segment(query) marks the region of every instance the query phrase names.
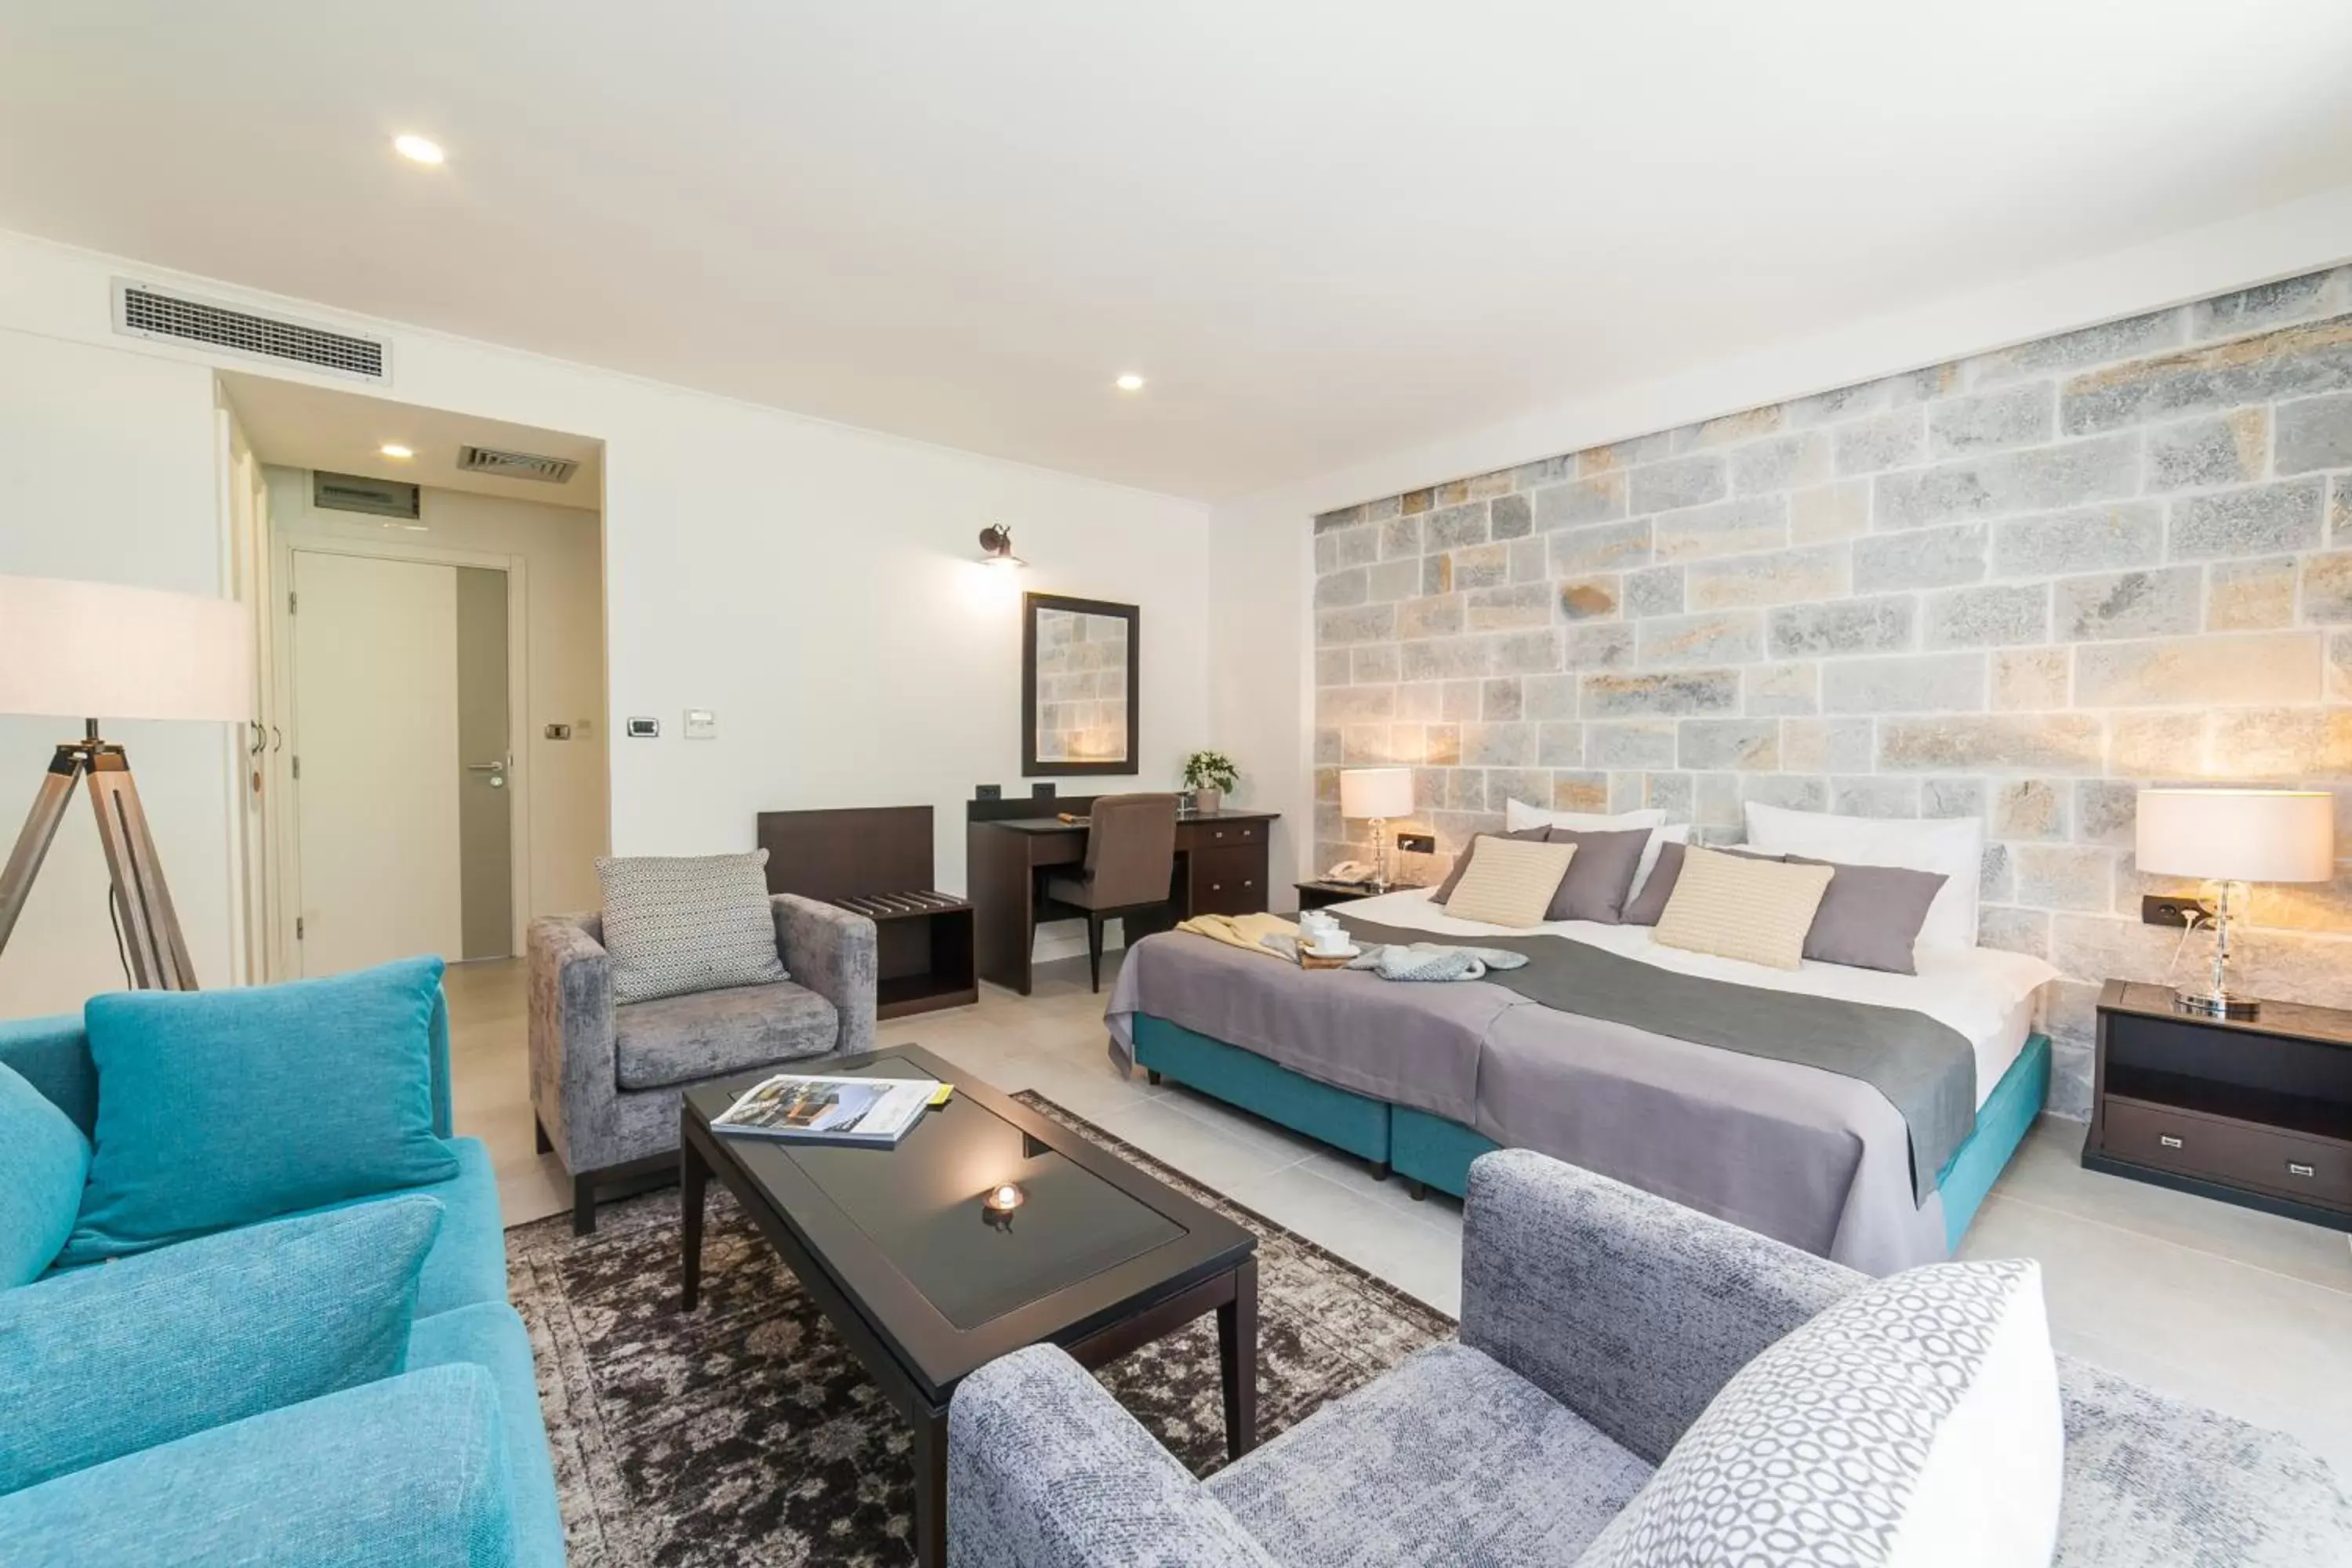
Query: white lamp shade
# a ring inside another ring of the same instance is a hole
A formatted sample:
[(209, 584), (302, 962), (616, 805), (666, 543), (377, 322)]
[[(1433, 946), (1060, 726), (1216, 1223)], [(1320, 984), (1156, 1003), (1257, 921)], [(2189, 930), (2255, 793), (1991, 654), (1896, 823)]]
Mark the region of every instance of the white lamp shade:
[(1410, 816), (1414, 808), (1412, 770), (1405, 768), (1344, 769), (1340, 774), (1340, 807), (1342, 817), (1394, 819)]
[(2269, 882), (2327, 881), (2334, 876), (2334, 796), (2324, 791), (2208, 789), (2151, 789), (2139, 792), (2137, 804), (2136, 858), (2138, 869), (2155, 874), (2228, 881)]
[(251, 636), (247, 607), (235, 601), (106, 584), (0, 575), (0, 713), (82, 719), (165, 719), (242, 721), (252, 715)]

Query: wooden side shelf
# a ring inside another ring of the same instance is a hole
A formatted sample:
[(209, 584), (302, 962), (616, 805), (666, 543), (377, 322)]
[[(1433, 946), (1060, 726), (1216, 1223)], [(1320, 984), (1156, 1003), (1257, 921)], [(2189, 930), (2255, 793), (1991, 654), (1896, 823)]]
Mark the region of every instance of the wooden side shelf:
[(760, 813), (757, 841), (769, 854), (768, 888), (828, 902), (875, 921), (877, 931), (877, 1016), (885, 1019), (971, 1004), (978, 1000), (973, 906), (963, 899), (932, 889), (933, 817), (929, 805)]

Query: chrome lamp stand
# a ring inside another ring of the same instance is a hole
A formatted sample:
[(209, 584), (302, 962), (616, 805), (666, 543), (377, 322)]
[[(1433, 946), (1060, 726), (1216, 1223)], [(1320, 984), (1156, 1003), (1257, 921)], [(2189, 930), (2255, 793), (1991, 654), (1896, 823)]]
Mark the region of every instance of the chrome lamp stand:
[(2259, 1016), (2259, 999), (2231, 992), (2227, 983), (2233, 890), (2238, 885), (2226, 880), (2220, 881), (2212, 921), (2216, 936), (2209, 984), (2206, 990), (2175, 989), (2174, 1005), (2179, 1011), (2224, 1019), (2247, 1020)]
[(58, 743), (26, 821), (0, 875), (0, 952), (5, 948), (79, 781), (87, 782), (112, 885), (112, 897), (133, 985), (137, 989), (196, 990), (194, 973), (123, 747), (102, 740), (95, 719), (88, 721), (83, 740)]
[(1374, 817), (1370, 819), (1372, 836), (1373, 858), (1372, 862), (1373, 873), (1369, 884), (1371, 894), (1376, 896), (1386, 893), (1391, 888), (1388, 874), (1387, 836), (1384, 818)]

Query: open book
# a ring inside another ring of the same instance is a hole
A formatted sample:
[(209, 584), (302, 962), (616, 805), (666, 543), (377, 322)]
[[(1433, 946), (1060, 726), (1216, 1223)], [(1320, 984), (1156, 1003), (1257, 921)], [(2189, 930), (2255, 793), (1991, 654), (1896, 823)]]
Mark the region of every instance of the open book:
[(887, 1147), (894, 1144), (919, 1121), (941, 1087), (934, 1080), (777, 1074), (752, 1087), (710, 1124), (715, 1131), (812, 1143)]

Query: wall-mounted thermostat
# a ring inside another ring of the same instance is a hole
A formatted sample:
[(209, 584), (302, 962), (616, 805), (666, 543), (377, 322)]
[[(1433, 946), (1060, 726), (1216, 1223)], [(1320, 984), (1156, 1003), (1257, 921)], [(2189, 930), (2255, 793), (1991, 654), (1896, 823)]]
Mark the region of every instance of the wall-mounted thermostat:
[(683, 737), (691, 740), (702, 740), (716, 739), (718, 732), (718, 725), (715, 711), (701, 710), (687, 710), (684, 715)]
[(658, 719), (633, 717), (626, 720), (626, 733), (631, 738), (658, 738), (661, 730)]

